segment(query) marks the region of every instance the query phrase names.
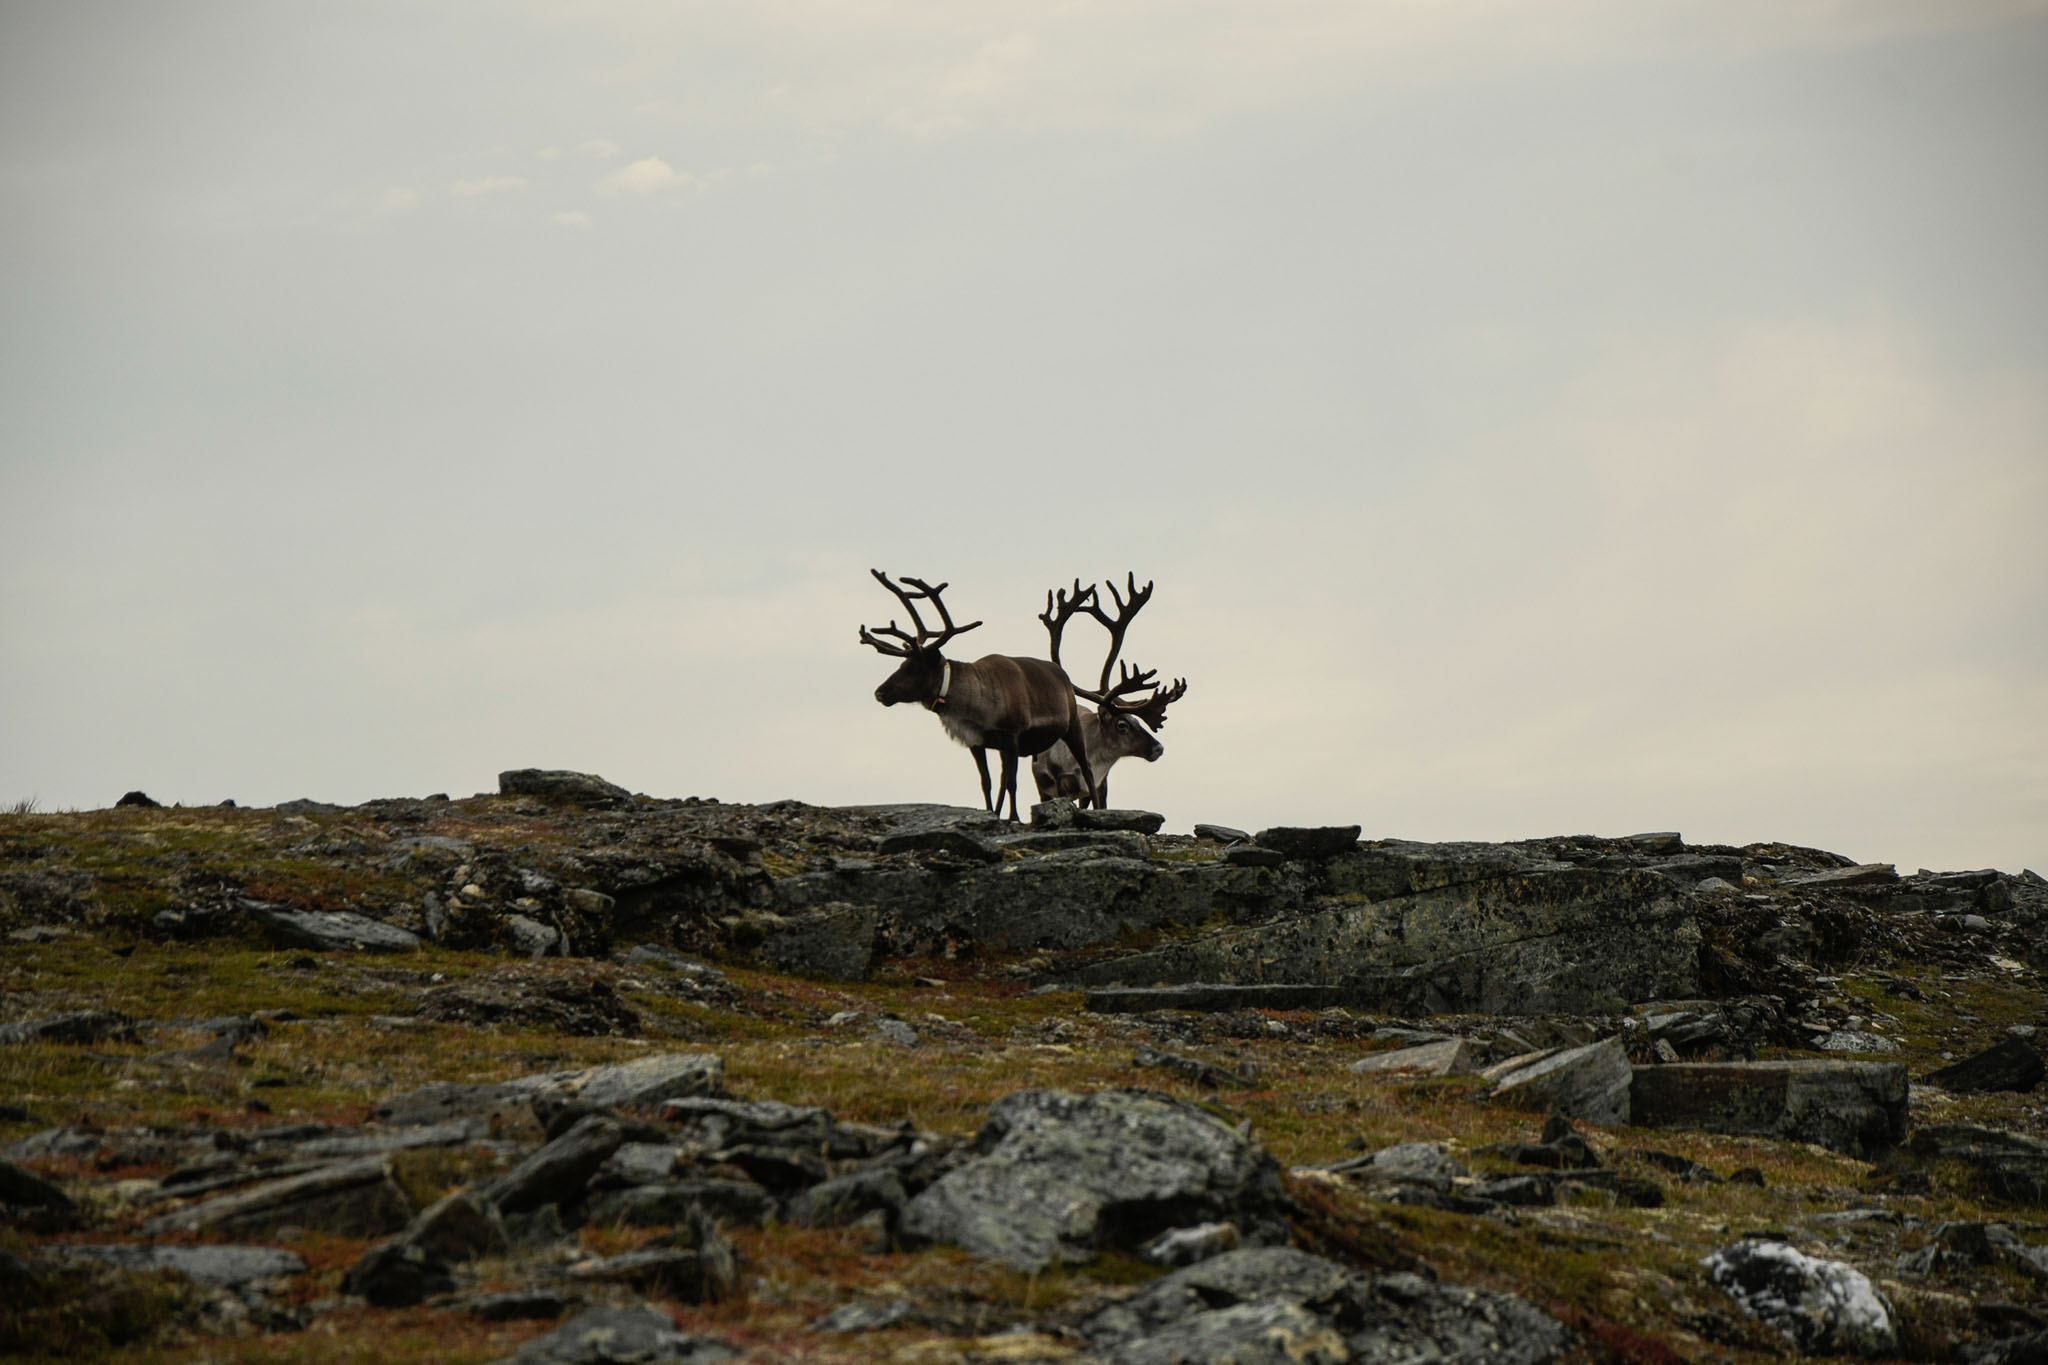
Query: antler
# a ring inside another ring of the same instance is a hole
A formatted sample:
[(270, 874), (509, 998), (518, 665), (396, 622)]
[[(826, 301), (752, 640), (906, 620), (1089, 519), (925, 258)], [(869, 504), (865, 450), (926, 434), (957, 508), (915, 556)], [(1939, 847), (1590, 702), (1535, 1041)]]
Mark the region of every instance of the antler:
[(1141, 589), (1136, 586), (1134, 571), (1127, 574), (1128, 600), (1119, 594), (1113, 582), (1106, 582), (1105, 586), (1117, 607), (1117, 617), (1114, 621), (1102, 608), (1098, 598), (1087, 604), (1084, 608), (1110, 632), (1111, 644), (1103, 664), (1097, 689), (1092, 694), (1076, 689), (1077, 694), (1101, 702), (1110, 689), (1111, 670), (1119, 659), (1125, 630), (1152, 595), (1154, 584), (1150, 581)]
[(1170, 689), (1156, 689), (1151, 697), (1137, 706), (1123, 706), (1119, 704), (1118, 708), (1141, 719), (1155, 731), (1163, 726), (1166, 708), (1185, 694), (1187, 687), (1185, 679), (1177, 679)]
[[(949, 584), (943, 582), (935, 587), (920, 579), (903, 576), (895, 583), (882, 571), (871, 568), (871, 575), (901, 601), (915, 627), (915, 637), (897, 627), (892, 619), (886, 627), (872, 633), (864, 624), (860, 629), (860, 641), (889, 656), (905, 657), (916, 651), (939, 649), (955, 636), (983, 624), (979, 620), (956, 627), (940, 596)], [(915, 600), (928, 600), (941, 615), (943, 629), (935, 634), (924, 625), (915, 605)], [(891, 636), (901, 644), (889, 644), (877, 636)], [(898, 582), (916, 591), (906, 591)]]
[(1047, 627), (1050, 638), (1050, 658), (1053, 663), (1058, 664), (1062, 632), (1065, 624), (1077, 610), (1092, 609), (1096, 602), (1096, 591), (1093, 585), (1083, 589), (1077, 577), (1070, 597), (1067, 590), (1048, 591), (1046, 611), (1038, 617)]

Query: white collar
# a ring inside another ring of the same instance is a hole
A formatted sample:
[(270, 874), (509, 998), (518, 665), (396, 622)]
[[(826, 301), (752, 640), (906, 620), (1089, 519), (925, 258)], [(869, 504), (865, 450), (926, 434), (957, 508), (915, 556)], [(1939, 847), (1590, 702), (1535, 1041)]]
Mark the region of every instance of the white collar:
[(935, 702), (942, 703), (947, 699), (950, 688), (951, 674), (951, 661), (944, 661), (941, 685)]

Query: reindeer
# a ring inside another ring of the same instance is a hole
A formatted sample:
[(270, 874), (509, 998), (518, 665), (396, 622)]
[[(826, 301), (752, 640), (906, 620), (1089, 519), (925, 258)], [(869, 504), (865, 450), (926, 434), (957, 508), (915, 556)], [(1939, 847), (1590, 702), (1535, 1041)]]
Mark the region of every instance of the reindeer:
[[(905, 576), (894, 582), (879, 569), (871, 575), (901, 601), (915, 627), (915, 637), (891, 623), (876, 632), (860, 627), (859, 641), (903, 662), (875, 691), (876, 700), (885, 706), (914, 701), (938, 715), (947, 734), (971, 750), (977, 765), (985, 807), (1000, 818), (1002, 798), (1008, 798), (1011, 819), (1018, 819), (1016, 787), (1019, 756), (1034, 757), (1063, 740), (1085, 753), (1082, 715), (1071, 680), (1055, 662), (991, 654), (969, 663), (945, 660), (940, 649), (956, 636), (983, 623), (954, 626), (940, 596), (948, 584), (933, 585)], [(987, 752), (993, 746), (1002, 757), (1001, 786), (992, 803)], [(928, 600), (940, 613), (942, 630), (927, 630), (915, 605), (916, 600)], [(1092, 773), (1083, 760), (1082, 771), (1092, 787)]]
[[(1096, 690), (1075, 689), (1078, 696), (1096, 703), (1096, 711), (1082, 713), (1083, 746), (1076, 747), (1063, 740), (1033, 759), (1032, 772), (1042, 801), (1065, 795), (1106, 808), (1108, 772), (1120, 758), (1134, 756), (1155, 763), (1165, 751), (1153, 732), (1164, 725), (1166, 708), (1186, 693), (1186, 681), (1178, 678), (1170, 689), (1154, 685), (1156, 670), (1135, 671), (1119, 661), (1125, 630), (1153, 592), (1152, 582), (1138, 589), (1134, 573), (1127, 575), (1128, 598), (1119, 595), (1112, 581), (1105, 584), (1118, 612), (1114, 622), (1103, 609), (1094, 585), (1083, 589), (1077, 578), (1070, 596), (1067, 590), (1048, 591), (1046, 611), (1039, 616), (1049, 631), (1052, 660), (1058, 664), (1063, 625), (1079, 610), (1095, 617), (1110, 632), (1110, 645)], [(1125, 699), (1149, 685), (1154, 690), (1141, 702), (1133, 703)], [(1113, 664), (1120, 669), (1120, 680), (1113, 688), (1109, 682)]]

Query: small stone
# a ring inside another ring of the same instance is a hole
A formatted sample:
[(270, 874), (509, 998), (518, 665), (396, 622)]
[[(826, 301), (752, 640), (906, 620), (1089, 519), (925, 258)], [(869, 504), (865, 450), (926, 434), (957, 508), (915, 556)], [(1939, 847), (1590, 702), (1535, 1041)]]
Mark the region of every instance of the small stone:
[(1242, 843), (1250, 841), (1252, 837), (1248, 832), (1232, 827), (1215, 824), (1197, 823), (1192, 828), (1193, 837), (1225, 843)]

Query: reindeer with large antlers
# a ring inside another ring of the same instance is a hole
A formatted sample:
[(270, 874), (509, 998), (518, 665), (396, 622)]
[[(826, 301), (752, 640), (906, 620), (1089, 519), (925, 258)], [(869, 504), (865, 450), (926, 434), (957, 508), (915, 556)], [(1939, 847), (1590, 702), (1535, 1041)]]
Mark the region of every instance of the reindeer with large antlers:
[[(947, 734), (971, 750), (977, 765), (985, 808), (1000, 816), (1002, 799), (1007, 796), (1012, 820), (1018, 817), (1016, 787), (1019, 756), (1034, 757), (1063, 740), (1084, 753), (1083, 718), (1071, 680), (1057, 664), (1039, 659), (989, 655), (969, 663), (945, 659), (940, 651), (953, 637), (981, 625), (980, 621), (956, 627), (940, 597), (946, 586), (904, 576), (894, 582), (879, 569), (870, 573), (904, 605), (916, 632), (914, 636), (891, 623), (875, 632), (861, 626), (860, 641), (903, 662), (875, 691), (876, 700), (885, 706), (914, 701), (937, 714)], [(992, 802), (987, 749), (996, 748), (1002, 759), (1001, 786)], [(938, 611), (943, 628), (928, 631), (915, 604), (926, 600)]]
[[(1048, 591), (1046, 611), (1039, 616), (1049, 631), (1052, 659), (1057, 664), (1064, 625), (1077, 611), (1091, 615), (1110, 632), (1110, 644), (1096, 690), (1075, 689), (1078, 696), (1096, 703), (1096, 711), (1082, 713), (1083, 745), (1061, 741), (1033, 759), (1033, 775), (1042, 801), (1063, 795), (1106, 807), (1108, 772), (1120, 758), (1134, 756), (1155, 763), (1165, 751), (1153, 732), (1163, 725), (1167, 707), (1186, 693), (1186, 680), (1178, 678), (1171, 688), (1155, 685), (1156, 670), (1135, 670), (1119, 661), (1125, 631), (1154, 591), (1150, 581), (1140, 590), (1132, 573), (1127, 576), (1128, 598), (1119, 594), (1113, 582), (1104, 584), (1117, 609), (1112, 621), (1093, 586), (1083, 588), (1077, 579), (1070, 595), (1067, 590)], [(1112, 666), (1121, 670), (1118, 683), (1110, 685)], [(1153, 690), (1142, 700), (1130, 700), (1147, 686)]]

